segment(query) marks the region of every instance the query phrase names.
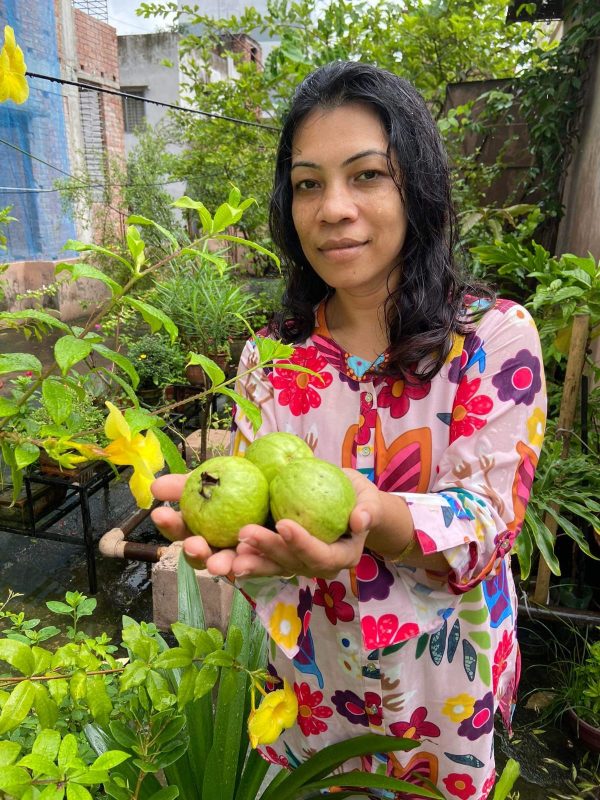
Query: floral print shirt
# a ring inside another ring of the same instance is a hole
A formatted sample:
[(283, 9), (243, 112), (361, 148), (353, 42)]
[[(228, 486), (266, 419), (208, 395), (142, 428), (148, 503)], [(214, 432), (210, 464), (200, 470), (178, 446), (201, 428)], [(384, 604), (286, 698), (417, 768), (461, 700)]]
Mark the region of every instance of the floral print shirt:
[[(496, 709), (508, 725), (519, 673), (518, 645), (515, 638), (516, 598), (508, 554), (522, 524), (543, 437), (546, 406), (542, 358), (537, 332), (529, 313), (516, 303), (500, 300), (480, 317), (466, 336), (457, 336), (443, 369), (429, 382), (412, 384), (378, 373), (385, 354), (371, 364), (340, 349), (327, 330), (324, 303), (317, 310), (314, 334), (296, 348), (291, 362), (309, 367), (316, 375), (281, 369), (254, 372), (239, 379), (237, 389), (261, 407), (263, 421), (257, 437), (272, 431), (290, 431), (304, 438), (319, 458), (363, 472), (382, 490), (402, 495), (414, 519), (416, 541), (424, 554), (442, 552), (451, 569), (444, 575), (388, 561), (367, 549), (356, 568), (341, 572), (335, 579), (242, 579), (238, 581), (270, 635), (270, 672), (293, 685), (299, 704), (297, 724), (261, 752), (269, 760), (293, 768), (324, 746), (368, 732), (404, 736), (419, 744), (413, 751), (381, 754), (348, 762), (344, 767), (379, 772), (419, 783), (421, 776), (433, 782), (447, 798), (486, 800), (494, 783), (493, 730)], [(235, 418), (234, 452), (241, 454), (253, 435), (250, 423), (238, 409)], [(249, 341), (241, 359), (240, 372), (257, 363), (255, 346)]]

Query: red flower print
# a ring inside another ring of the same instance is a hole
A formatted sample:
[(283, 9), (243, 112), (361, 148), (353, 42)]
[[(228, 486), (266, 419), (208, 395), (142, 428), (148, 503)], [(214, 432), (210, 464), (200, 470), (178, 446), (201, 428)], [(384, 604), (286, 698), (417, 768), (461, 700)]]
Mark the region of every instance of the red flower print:
[(460, 798), (460, 800), (468, 800), (476, 791), (471, 776), (465, 773), (452, 773), (444, 778), (443, 781), (449, 793), (453, 796)]
[(361, 621), (361, 625), (364, 647), (369, 650), (392, 645), (413, 638), (419, 634), (419, 626), (415, 623), (409, 622), (401, 625), (397, 616), (392, 613), (387, 613), (377, 618), (371, 615), (366, 615)]
[(270, 746), (266, 746), (264, 750), (259, 750), (259, 754), (263, 757), (263, 759), (271, 763), (279, 765), (285, 768), (289, 768), (289, 764), (288, 760), (285, 756), (277, 754), (274, 748)]
[(507, 667), (507, 660), (513, 648), (513, 643), (512, 634), (505, 630), (494, 654), (494, 661), (492, 669), (493, 683), (493, 692), (496, 693), (500, 677)]
[(332, 708), (319, 704), (323, 701), (323, 696), (322, 692), (318, 691), (311, 692), (309, 685), (304, 682), (299, 685), (294, 683), (294, 689), (298, 699), (298, 723), (304, 735), (317, 735), (327, 730), (328, 726), (321, 719), (332, 717), (333, 712)]
[(343, 584), (337, 581), (333, 581), (328, 585), (326, 581), (322, 579), (317, 579), (317, 583), (319, 588), (315, 590), (313, 598), (313, 604), (324, 607), (327, 618), (332, 625), (336, 625), (337, 621), (348, 622), (354, 619), (354, 610), (352, 606), (343, 599), (346, 594), (346, 590)]
[(390, 409), (390, 415), (396, 419), (405, 415), (408, 411), (410, 406), (411, 400), (418, 400), (428, 395), (431, 387), (430, 382), (411, 384), (407, 384), (404, 380), (385, 377), (381, 387), (378, 393), (378, 406)]
[(486, 420), (479, 417), (490, 412), (493, 406), (491, 398), (485, 395), (476, 395), (482, 379), (477, 378), (469, 382), (465, 375), (460, 383), (455, 397), (450, 424), (450, 443), (462, 436), (469, 436), (486, 425)]
[(375, 427), (377, 418), (377, 411), (366, 404), (361, 410), (361, 413), (359, 419), (359, 427), (356, 436), (356, 443), (359, 445), (367, 445), (371, 437), (371, 430)]
[(419, 740), (423, 737), (440, 737), (440, 731), (438, 726), (426, 720), (427, 710), (425, 707), (421, 706), (413, 712), (408, 722), (398, 722), (390, 725), (390, 730), (393, 735), (396, 736), (414, 740)]
[(492, 770), (491, 774), (487, 778), (482, 788), (482, 794), (480, 800), (487, 800), (488, 797), (491, 790), (494, 786), (496, 778), (495, 770)]
[(321, 397), (319, 391), (329, 386), (333, 379), (331, 373), (322, 371), (327, 365), (326, 359), (319, 355), (316, 347), (312, 346), (306, 348), (296, 347), (293, 356), (289, 359), (283, 360), (279, 363), (299, 364), (319, 374), (316, 375), (275, 367), (269, 377), (274, 388), (279, 390), (278, 401), (280, 405), (289, 407), (294, 416), (299, 416), (308, 412), (310, 408), (318, 408), (321, 403)]

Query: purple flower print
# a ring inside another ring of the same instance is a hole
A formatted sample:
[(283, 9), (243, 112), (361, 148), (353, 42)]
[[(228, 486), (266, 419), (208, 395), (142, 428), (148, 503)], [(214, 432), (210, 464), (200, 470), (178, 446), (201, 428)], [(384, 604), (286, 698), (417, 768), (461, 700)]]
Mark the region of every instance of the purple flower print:
[(334, 693), (331, 699), (339, 714), (343, 716), (353, 724), (362, 725), (366, 727), (371, 723), (377, 726), (382, 724), (382, 716), (381, 699), (379, 695), (373, 692), (366, 691), (363, 699), (350, 690), (343, 691), (339, 690)]
[(364, 602), (374, 599), (383, 600), (389, 596), (391, 586), (394, 582), (394, 577), (390, 571), (385, 565), (384, 561), (373, 554), (364, 552), (356, 568), (356, 573), (359, 601)]
[(494, 724), (494, 715), (493, 692), (488, 692), (483, 698), (475, 702), (473, 714), (468, 718), (462, 721), (458, 729), (458, 734), (469, 739), (471, 742), (492, 731)]
[(541, 375), (539, 359), (526, 349), (522, 349), (513, 357), (504, 362), (499, 373), (493, 377), (492, 383), (498, 391), (498, 398), (503, 401), (513, 400), (517, 404), (524, 403), (528, 406), (532, 404), (541, 387)]
[(485, 368), (485, 352), (482, 347), (483, 341), (473, 333), (465, 337), (462, 353), (454, 358), (450, 363), (448, 378), (450, 382), (458, 384), (467, 369), (477, 362), (479, 363), (479, 373), (483, 372)]

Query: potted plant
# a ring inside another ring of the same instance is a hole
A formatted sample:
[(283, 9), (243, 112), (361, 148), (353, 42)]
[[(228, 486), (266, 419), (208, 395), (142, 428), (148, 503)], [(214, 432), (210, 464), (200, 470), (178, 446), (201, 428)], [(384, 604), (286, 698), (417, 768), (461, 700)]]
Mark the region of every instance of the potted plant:
[(127, 348), (127, 355), (135, 367), (139, 378), (139, 382), (136, 391), (137, 396), (148, 406), (155, 406), (161, 401), (164, 388), (170, 384), (183, 381), (185, 366), (185, 357), (178, 343), (173, 343), (165, 336), (156, 333), (145, 335), (128, 343)]
[(582, 662), (574, 664), (569, 672), (569, 677), (565, 693), (565, 699), (568, 704), (565, 712), (568, 721), (580, 742), (596, 753), (600, 753), (600, 640), (592, 642), (585, 640), (585, 656)]

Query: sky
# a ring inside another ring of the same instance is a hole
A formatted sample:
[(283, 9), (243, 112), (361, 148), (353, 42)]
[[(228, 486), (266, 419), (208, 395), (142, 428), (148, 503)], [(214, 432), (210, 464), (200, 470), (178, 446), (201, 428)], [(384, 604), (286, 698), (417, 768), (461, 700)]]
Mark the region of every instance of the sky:
[(109, 23), (115, 27), (119, 35), (126, 34), (139, 34), (151, 32), (168, 27), (168, 21), (162, 18), (158, 20), (150, 19), (146, 19), (136, 16), (135, 11), (137, 7), (141, 4), (141, 0), (108, 0), (108, 9)]

